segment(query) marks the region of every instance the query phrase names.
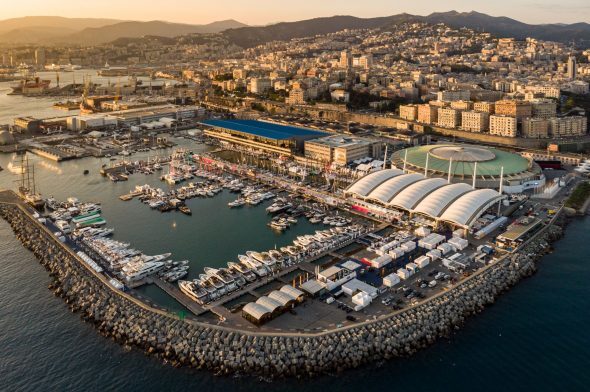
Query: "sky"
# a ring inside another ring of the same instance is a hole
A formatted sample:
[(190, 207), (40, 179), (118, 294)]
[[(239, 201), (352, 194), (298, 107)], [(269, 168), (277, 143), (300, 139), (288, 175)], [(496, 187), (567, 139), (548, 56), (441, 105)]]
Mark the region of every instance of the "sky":
[(420, 15), (452, 10), (463, 11), (473, 10), (496, 16), (506, 16), (529, 23), (561, 23), (590, 22), (590, 0), (496, 0), (492, 1), (478, 0), (302, 0), (289, 1), (279, 0), (100, 0), (96, 1), (70, 0), (0, 0), (0, 19), (34, 15), (51, 15), (69, 17), (100, 17), (131, 20), (162, 20), (195, 24), (204, 24), (219, 20), (232, 19), (252, 25), (261, 25), (278, 22), (299, 20), (322, 16), (351, 15), (362, 17), (386, 16), (404, 12)]

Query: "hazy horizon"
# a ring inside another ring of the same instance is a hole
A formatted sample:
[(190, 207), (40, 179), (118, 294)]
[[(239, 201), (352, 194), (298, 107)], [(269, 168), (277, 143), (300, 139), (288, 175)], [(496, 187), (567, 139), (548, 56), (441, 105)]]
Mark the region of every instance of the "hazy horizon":
[[(232, 19), (251, 25), (261, 25), (337, 15), (351, 15), (359, 17), (370, 17), (387, 16), (405, 12), (410, 14), (427, 15), (433, 12), (444, 12), (454, 10), (461, 12), (475, 11), (495, 16), (504, 16), (533, 24), (590, 22), (590, 4), (585, 0), (566, 0), (559, 2), (555, 0), (498, 0), (492, 3), (479, 4), (474, 7), (473, 1), (461, 0), (450, 0), (444, 3), (431, 1), (420, 1), (410, 4), (393, 0), (371, 0), (362, 2), (347, 0), (325, 0), (321, 2), (313, 2), (309, 0), (300, 0), (295, 7), (285, 7), (284, 3), (271, 0), (256, 0), (246, 3), (227, 0), (208, 1), (196, 0), (166, 0), (164, 9), (159, 2), (152, 1), (128, 0), (124, 2), (113, 0), (104, 0), (98, 3), (90, 2), (84, 3), (84, 11), (80, 11), (79, 0), (62, 0), (58, 2), (49, 2), (45, 0), (30, 0), (24, 3), (14, 3), (3, 8), (2, 20), (30, 16), (60, 16), (72, 18), (103, 18), (144, 21), (156, 20), (192, 24), (205, 24), (221, 20)], [(153, 6), (147, 6), (151, 2)]]

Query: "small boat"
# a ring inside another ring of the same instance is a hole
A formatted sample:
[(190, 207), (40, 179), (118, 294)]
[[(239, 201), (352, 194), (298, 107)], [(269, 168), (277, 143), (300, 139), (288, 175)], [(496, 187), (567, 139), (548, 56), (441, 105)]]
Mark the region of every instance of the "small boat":
[(186, 215), (192, 215), (192, 212), (188, 206), (184, 205), (178, 207), (179, 211)]
[(88, 175), (89, 174), (89, 170), (87, 169), (86, 168), (83, 172), (84, 175)]

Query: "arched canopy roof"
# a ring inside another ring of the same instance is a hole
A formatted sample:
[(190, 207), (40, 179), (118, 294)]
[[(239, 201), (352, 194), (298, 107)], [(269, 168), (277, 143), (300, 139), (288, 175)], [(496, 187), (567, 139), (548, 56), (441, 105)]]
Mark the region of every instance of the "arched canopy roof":
[(400, 192), (388, 204), (392, 206), (407, 210), (411, 210), (422, 200), (428, 197), (428, 195), (435, 190), (447, 184), (446, 180), (439, 178), (432, 178), (428, 179), (424, 179), (408, 186)]
[(457, 183), (444, 186), (436, 190), (428, 195), (414, 208), (414, 212), (420, 213), (437, 219), (445, 210), (449, 205), (459, 197), (473, 190), (472, 187), (464, 183)]
[(363, 177), (351, 185), (346, 191), (346, 193), (351, 194), (355, 194), (362, 197), (366, 197), (370, 193), (378, 186), (389, 179), (399, 175), (403, 174), (403, 171), (396, 169), (386, 169), (371, 173)]
[(496, 191), (491, 189), (479, 189), (468, 193), (462, 196), (452, 203), (440, 217), (440, 219), (463, 226), (470, 226), (474, 220), (478, 218), (483, 212), (503, 196)]
[(293, 298), (293, 299), (297, 299), (304, 295), (304, 293), (298, 289), (288, 285), (286, 285), (282, 287), (281, 286), (280, 291), (285, 293)]
[(389, 203), (398, 193), (410, 185), (424, 179), (423, 175), (413, 173), (415, 174), (404, 174), (391, 178), (384, 182), (367, 195), (367, 199), (378, 201), (385, 204)]
[(245, 305), (242, 310), (246, 313), (251, 316), (257, 320), (261, 320), (264, 316), (270, 313), (271, 313), (271, 311), (262, 305), (259, 304), (254, 302), (252, 302)]
[(268, 294), (269, 298), (276, 301), (281, 304), (282, 307), (286, 306), (290, 303), (296, 299), (293, 298), (289, 295), (281, 291), (275, 290)]
[(262, 305), (263, 307), (267, 309), (271, 312), (275, 312), (274, 311), (282, 306), (279, 302), (275, 300), (265, 296), (259, 298), (256, 302), (256, 304)]

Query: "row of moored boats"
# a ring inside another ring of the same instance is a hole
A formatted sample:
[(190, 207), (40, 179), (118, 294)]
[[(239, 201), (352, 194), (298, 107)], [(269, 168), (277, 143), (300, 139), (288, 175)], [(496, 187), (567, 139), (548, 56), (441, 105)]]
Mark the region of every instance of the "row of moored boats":
[(365, 227), (357, 224), (344, 227), (336, 227), (324, 230), (319, 230), (313, 235), (298, 236), (292, 245), (264, 252), (249, 251), (242, 255), (238, 255), (238, 262), (229, 262), (226, 268), (214, 268), (206, 267), (198, 279), (179, 281), (179, 287), (185, 294), (200, 304), (206, 304), (221, 298), (226, 295), (267, 276), (275, 274), (281, 270), (296, 264), (310, 257), (316, 256), (341, 246), (347, 242), (357, 238), (365, 233)]

